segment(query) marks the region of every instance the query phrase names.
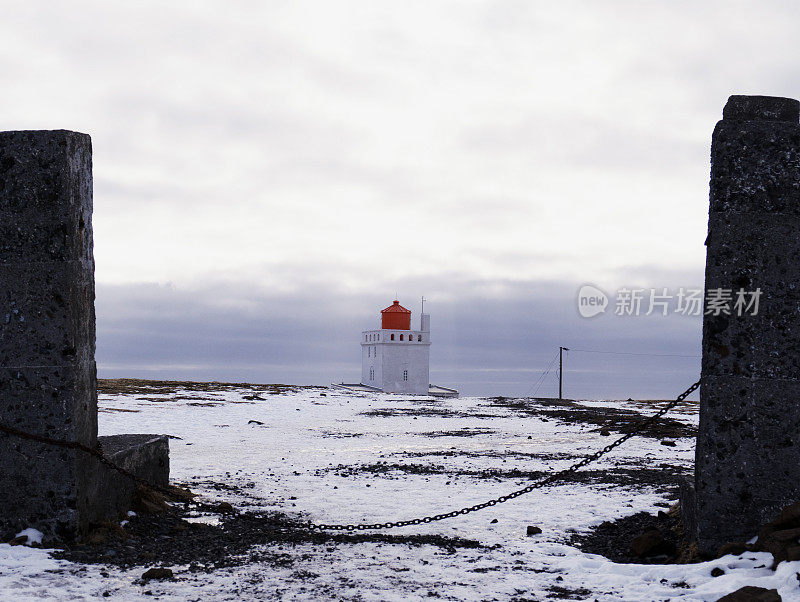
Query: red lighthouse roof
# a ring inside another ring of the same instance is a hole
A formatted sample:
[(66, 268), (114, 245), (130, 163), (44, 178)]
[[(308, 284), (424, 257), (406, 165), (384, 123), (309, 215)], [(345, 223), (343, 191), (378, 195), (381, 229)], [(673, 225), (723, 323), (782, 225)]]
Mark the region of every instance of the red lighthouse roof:
[(398, 300), (394, 300), (393, 304), (381, 311), (382, 317), (382, 329), (410, 330), (411, 311), (400, 305)]

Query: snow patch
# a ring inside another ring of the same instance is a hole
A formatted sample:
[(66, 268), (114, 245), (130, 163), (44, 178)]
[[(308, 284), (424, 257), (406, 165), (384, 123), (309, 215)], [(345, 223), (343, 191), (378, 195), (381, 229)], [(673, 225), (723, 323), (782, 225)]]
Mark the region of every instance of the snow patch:
[(27, 540), (24, 545), (30, 545), (34, 544), (41, 545), (43, 538), (43, 533), (36, 529), (32, 528), (28, 528), (16, 534), (15, 538), (26, 536)]

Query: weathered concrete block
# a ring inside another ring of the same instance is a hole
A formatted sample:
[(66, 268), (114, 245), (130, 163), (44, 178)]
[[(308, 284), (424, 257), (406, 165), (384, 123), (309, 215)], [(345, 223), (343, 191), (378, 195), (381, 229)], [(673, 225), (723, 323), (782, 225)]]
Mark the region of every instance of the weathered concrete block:
[(85, 260), (77, 261), (0, 264), (0, 366), (18, 366), (45, 365), (50, 366), (87, 364), (94, 361), (95, 335), (93, 265)]
[(719, 289), (754, 291), (761, 288), (758, 315), (704, 315), (700, 419), (696, 455), (696, 526), (701, 552), (712, 553), (724, 542), (748, 539), (772, 514), (800, 497), (800, 271), (800, 102), (791, 99), (733, 96), (728, 103), (712, 137), (709, 230), (707, 242), (706, 290)]
[[(169, 441), (167, 436), (146, 434), (125, 434), (111, 436), (99, 437), (98, 442), (103, 455), (122, 468), (156, 486), (165, 487), (169, 484)], [(131, 505), (137, 486), (131, 479), (101, 463), (87, 489), (87, 497), (96, 501), (85, 513), (84, 518), (88, 524), (98, 524), (108, 521), (116, 521), (124, 518)]]
[[(62, 441), (77, 442), (98, 451), (95, 350), (94, 267), (92, 244), (92, 187), (91, 140), (87, 135), (66, 131), (0, 132), (0, 422), (18, 430)], [(70, 540), (93, 524), (117, 520), (129, 509), (135, 483), (84, 452), (0, 434), (0, 488), (3, 492), (0, 514), (0, 541), (31, 525), (54, 537)], [(119, 466), (156, 485), (167, 485), (169, 470), (167, 438), (153, 435), (122, 435), (104, 438), (103, 453)]]
[[(3, 237), (0, 241), (0, 419), (13, 427), (62, 440), (78, 441), (92, 448), (97, 440), (93, 262), (91, 229), (92, 195), (91, 139), (87, 135), (66, 131), (0, 132), (0, 221)], [(92, 502), (81, 496), (81, 487), (90, 478), (93, 462), (77, 451), (48, 447), (0, 434), (0, 488), (5, 492), (0, 521), (4, 531), (33, 526), (68, 539), (78, 530), (80, 508)]]
[(64, 130), (51, 131), (22, 131), (0, 132), (0, 263), (30, 263), (38, 261), (93, 261), (92, 220), (92, 155), (91, 140), (88, 135)]

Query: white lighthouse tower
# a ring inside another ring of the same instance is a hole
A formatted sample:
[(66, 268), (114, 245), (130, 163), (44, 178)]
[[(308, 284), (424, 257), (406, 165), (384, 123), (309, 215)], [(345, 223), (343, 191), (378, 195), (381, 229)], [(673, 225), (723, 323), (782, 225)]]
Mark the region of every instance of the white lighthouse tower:
[(430, 336), (430, 315), (421, 312), (419, 330), (411, 330), (411, 311), (401, 306), (398, 300), (394, 300), (393, 304), (381, 311), (381, 329), (363, 331), (361, 337), (362, 359), (362, 378), (359, 384), (331, 383), (333, 388), (357, 392), (378, 392), (429, 395), (437, 397), (458, 397), (458, 390), (430, 384), (429, 353), (431, 343)]
[(430, 326), (430, 315), (421, 313), (419, 330), (411, 330), (411, 311), (402, 307), (396, 299), (392, 305), (381, 311), (381, 329), (362, 331), (362, 384), (387, 392), (425, 395), (429, 394), (430, 384), (429, 374)]

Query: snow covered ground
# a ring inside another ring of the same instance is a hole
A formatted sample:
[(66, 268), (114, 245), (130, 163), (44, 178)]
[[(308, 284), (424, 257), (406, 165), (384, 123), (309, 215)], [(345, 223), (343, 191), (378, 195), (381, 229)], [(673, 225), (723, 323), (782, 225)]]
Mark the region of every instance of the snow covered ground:
[[(356, 394), (310, 387), (251, 399), (253, 391), (244, 387), (211, 391), (182, 390), (164, 393), (100, 395), (100, 434), (143, 432), (171, 434), (171, 477), (214, 501), (227, 501), (245, 511), (262, 508), (294, 513), (319, 523), (384, 522), (434, 514), (484, 501), (527, 485), (528, 481), (511, 471), (558, 470), (611, 441), (593, 426), (531, 417), (515, 406), (483, 398), (437, 400), (394, 395)], [(0, 600), (76, 600), (103, 597), (122, 600), (222, 600), (261, 599), (410, 600), (435, 598), (449, 600), (714, 600), (746, 584), (778, 589), (784, 600), (799, 599), (800, 562), (782, 564), (777, 572), (770, 571), (771, 555), (752, 552), (695, 565), (624, 565), (567, 546), (570, 530), (583, 531), (594, 525), (640, 511), (655, 512), (674, 500), (645, 486), (629, 487), (592, 482), (556, 484), (482, 511), (436, 523), (396, 529), (397, 535), (432, 534), (478, 540), (480, 548), (457, 548), (389, 542), (305, 544), (270, 544), (270, 551), (288, 555), (283, 565), (253, 563), (205, 572), (191, 571), (188, 566), (172, 566), (176, 580), (144, 583), (139, 579), (147, 566), (126, 571), (112, 566), (77, 564), (51, 558), (46, 550), (0, 544)], [(636, 437), (598, 463), (598, 468), (657, 466), (662, 463), (689, 467), (693, 461), (693, 439), (678, 439), (675, 448), (661, 445), (659, 439)], [(652, 413), (647, 404), (597, 401), (586, 403)], [(235, 491), (217, 491), (215, 482), (236, 485)], [(526, 526), (537, 525), (544, 532), (529, 538)], [(673, 416), (684, 422), (697, 420), (684, 411)], [(727, 572), (716, 579), (709, 573), (718, 566)]]

